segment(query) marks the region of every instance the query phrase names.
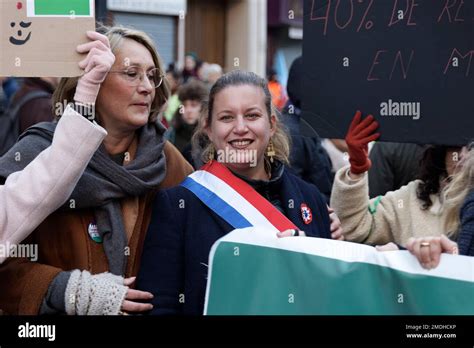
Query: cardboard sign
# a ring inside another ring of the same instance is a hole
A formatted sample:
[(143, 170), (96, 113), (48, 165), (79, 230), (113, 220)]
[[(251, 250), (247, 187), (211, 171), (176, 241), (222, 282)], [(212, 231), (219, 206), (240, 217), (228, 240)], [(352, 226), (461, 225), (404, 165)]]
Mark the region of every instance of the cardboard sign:
[(88, 42), (86, 31), (95, 29), (94, 6), (94, 0), (0, 0), (0, 76), (39, 77), (68, 77), (81, 75), (83, 71), (78, 67), (78, 62), (84, 57), (75, 51), (78, 44)]
[(474, 84), (474, 68), (472, 59), (474, 54), (474, 1), (447, 0), (305, 0), (303, 59), (305, 75), (303, 82), (303, 116), (323, 138), (344, 138), (351, 120), (356, 110), (361, 110), (364, 115), (372, 113), (380, 124), (381, 140), (386, 141), (454, 145), (464, 145), (474, 138), (474, 99), (472, 95)]

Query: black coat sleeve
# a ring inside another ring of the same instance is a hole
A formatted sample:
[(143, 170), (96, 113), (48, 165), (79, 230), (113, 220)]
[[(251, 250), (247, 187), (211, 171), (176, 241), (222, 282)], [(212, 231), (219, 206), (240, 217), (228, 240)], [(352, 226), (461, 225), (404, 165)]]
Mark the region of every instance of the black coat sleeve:
[(144, 243), (140, 270), (137, 279), (137, 289), (150, 292), (154, 295), (152, 302), (154, 307), (150, 314), (154, 315), (171, 314), (180, 314), (182, 310), (182, 304), (184, 295), (184, 228), (182, 224), (183, 219), (178, 218), (180, 200), (170, 198), (171, 195), (166, 190), (158, 193), (153, 203), (152, 212), (152, 217)]

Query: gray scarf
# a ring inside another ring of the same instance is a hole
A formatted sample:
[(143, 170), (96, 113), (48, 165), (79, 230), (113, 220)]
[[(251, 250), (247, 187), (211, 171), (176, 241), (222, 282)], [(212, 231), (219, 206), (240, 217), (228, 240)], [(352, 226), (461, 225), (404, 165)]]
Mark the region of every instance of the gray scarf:
[[(124, 274), (127, 260), (125, 250), (127, 243), (126, 234), (122, 218), (120, 200), (124, 198), (141, 196), (159, 187), (166, 175), (166, 160), (163, 150), (165, 142), (163, 136), (165, 130), (161, 123), (157, 122), (152, 124), (148, 124), (137, 131), (138, 143), (135, 159), (125, 166), (118, 165), (107, 154), (103, 145), (97, 150), (70, 197), (75, 203), (74, 209), (94, 209), (98, 232), (102, 238), (105, 252), (108, 259), (110, 272), (120, 276)], [(43, 150), (51, 144), (56, 124), (52, 122), (44, 122), (36, 125), (28, 129), (20, 138), (19, 142), (0, 159), (0, 176), (5, 180), (9, 174), (21, 170), (28, 164)], [(70, 209), (68, 200), (61, 209), (66, 210)], [(22, 159), (18, 162), (15, 157), (19, 153)]]

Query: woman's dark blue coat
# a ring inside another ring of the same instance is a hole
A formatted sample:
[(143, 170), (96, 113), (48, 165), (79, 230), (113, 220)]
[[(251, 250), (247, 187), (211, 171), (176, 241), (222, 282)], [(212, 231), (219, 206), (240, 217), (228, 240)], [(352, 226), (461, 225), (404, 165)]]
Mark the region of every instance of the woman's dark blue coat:
[[(183, 187), (179, 186), (174, 188), (162, 191), (156, 196), (153, 206), (152, 217), (144, 244), (140, 269), (137, 281), (137, 289), (151, 292), (154, 296), (152, 314), (188, 314), (199, 315), (203, 313), (208, 267), (208, 258), (210, 250), (215, 241), (234, 229), (234, 228), (202, 203), (194, 194)], [(284, 169), (279, 185), (281, 202), (286, 216), (301, 230), (312, 237), (330, 238), (330, 223), (326, 204), (323, 197), (316, 187), (303, 181)], [(305, 225), (301, 212), (301, 203), (306, 204), (312, 211), (313, 218), (311, 223)]]

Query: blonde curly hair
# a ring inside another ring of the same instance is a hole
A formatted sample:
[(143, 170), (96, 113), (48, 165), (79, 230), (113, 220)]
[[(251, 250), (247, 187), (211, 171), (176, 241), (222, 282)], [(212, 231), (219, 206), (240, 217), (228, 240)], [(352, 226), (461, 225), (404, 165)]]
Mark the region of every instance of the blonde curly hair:
[(452, 179), (442, 192), (443, 204), (446, 216), (445, 228), (449, 237), (455, 238), (460, 225), (460, 209), (467, 196), (471, 190), (474, 190), (474, 141), (469, 145), (467, 154), (465, 154), (462, 160), (462, 165), (459, 171), (452, 176)]

